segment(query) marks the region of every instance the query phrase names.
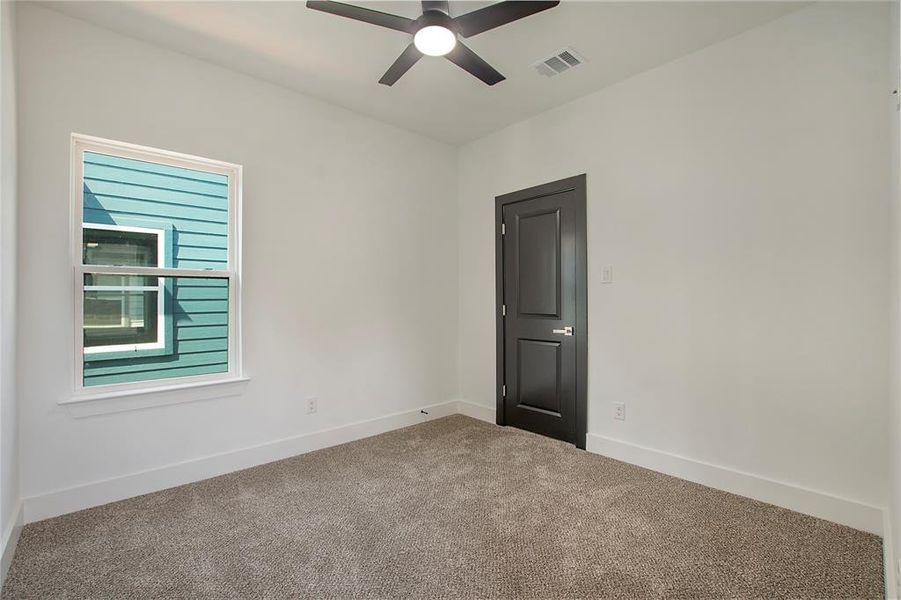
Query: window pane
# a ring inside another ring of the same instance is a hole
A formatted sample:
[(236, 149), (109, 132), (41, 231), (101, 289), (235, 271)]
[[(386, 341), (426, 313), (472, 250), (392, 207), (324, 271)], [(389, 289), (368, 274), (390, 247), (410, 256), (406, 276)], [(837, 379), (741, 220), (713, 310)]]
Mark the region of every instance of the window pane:
[[(89, 152), (84, 153), (83, 221), (85, 225), (96, 224), (101, 226), (161, 229), (165, 231), (163, 256), (157, 257), (153, 265), (172, 268), (227, 270), (228, 265), (229, 180), (227, 175), (218, 174)], [(151, 260), (150, 239), (145, 239), (141, 250), (137, 238), (130, 237), (125, 245), (116, 247), (114, 240), (105, 239), (106, 249), (99, 249), (86, 257), (85, 264), (103, 264), (132, 265)], [(86, 246), (89, 233), (85, 230)]]
[(118, 276), (87, 274), (85, 278), (84, 306), (85, 314), (84, 332), (85, 344), (83, 379), (85, 386), (125, 383), (228, 372), (229, 282), (228, 278), (148, 277)]
[[(229, 270), (229, 175), (86, 151), (83, 156), (82, 264), (127, 267), (152, 267), (220, 271)], [(85, 386), (120, 384), (229, 372), (229, 278), (213, 276), (198, 278), (86, 273), (83, 284), (84, 339), (83, 380)]]
[(150, 276), (124, 275), (104, 274), (87, 273), (84, 278), (84, 284), (86, 288), (97, 287), (128, 287), (159, 286), (159, 278)]
[(130, 231), (84, 228), (83, 233), (83, 264), (122, 266), (159, 266), (158, 259), (159, 234)]
[(84, 291), (84, 345), (86, 349), (95, 350), (100, 347), (154, 343), (158, 341), (158, 291), (129, 291), (125, 289), (118, 291)]

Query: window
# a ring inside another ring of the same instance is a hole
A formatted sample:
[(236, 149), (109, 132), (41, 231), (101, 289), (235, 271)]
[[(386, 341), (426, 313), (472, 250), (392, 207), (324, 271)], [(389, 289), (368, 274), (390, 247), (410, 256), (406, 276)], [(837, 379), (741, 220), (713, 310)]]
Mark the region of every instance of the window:
[(179, 379), (175, 384), (212, 382), (240, 377), (238, 227), (241, 168), (236, 165), (73, 134), (73, 252), (76, 292), (76, 393), (126, 391), (160, 387), (160, 380)]
[[(98, 355), (105, 353), (165, 348), (164, 332), (168, 323), (164, 308), (164, 278), (136, 277), (127, 275), (86, 273), (84, 281), (84, 354)], [(121, 265), (151, 267), (163, 267), (159, 259), (164, 256), (165, 242), (165, 230), (84, 223), (82, 229), (82, 265)]]

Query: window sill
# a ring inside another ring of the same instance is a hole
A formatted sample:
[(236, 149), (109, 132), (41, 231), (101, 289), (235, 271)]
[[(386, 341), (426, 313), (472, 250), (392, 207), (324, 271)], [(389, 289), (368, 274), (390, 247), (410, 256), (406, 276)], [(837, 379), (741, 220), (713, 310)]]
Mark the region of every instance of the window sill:
[(228, 379), (186, 383), (136, 389), (78, 394), (57, 403), (65, 409), (73, 416), (77, 418), (198, 401), (236, 396), (243, 393), (250, 377), (235, 377)]

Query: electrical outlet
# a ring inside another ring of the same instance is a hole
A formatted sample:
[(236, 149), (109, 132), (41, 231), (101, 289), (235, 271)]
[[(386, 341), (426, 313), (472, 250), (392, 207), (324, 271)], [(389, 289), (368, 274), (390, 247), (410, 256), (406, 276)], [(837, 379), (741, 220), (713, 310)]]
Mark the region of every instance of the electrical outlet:
[(613, 283), (613, 268), (610, 264), (602, 268), (601, 275), (601, 284), (608, 284)]
[(307, 400), (307, 414), (313, 414), (317, 412), (318, 402), (317, 398), (311, 398)]
[(614, 411), (614, 418), (617, 420), (625, 421), (625, 403), (613, 403)]

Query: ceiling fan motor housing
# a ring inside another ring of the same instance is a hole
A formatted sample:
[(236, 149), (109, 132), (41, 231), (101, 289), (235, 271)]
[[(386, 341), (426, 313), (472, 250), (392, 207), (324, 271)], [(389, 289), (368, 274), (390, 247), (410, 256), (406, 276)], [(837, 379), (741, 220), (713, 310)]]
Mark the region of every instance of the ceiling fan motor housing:
[(413, 22), (410, 33), (414, 33), (425, 27), (432, 26), (438, 26), (443, 27), (457, 34), (458, 32), (452, 18), (448, 14), (436, 9), (431, 9), (426, 11), (417, 19)]

